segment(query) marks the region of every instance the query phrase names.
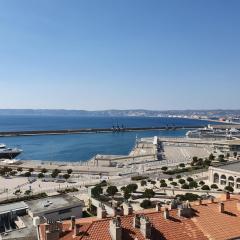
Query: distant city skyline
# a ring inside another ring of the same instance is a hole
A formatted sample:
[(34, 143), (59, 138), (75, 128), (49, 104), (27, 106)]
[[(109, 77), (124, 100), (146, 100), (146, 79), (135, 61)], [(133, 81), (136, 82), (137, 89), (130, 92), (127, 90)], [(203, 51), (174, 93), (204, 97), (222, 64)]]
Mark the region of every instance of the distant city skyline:
[(126, 109), (173, 110), (197, 109), (239, 109), (240, 69), (240, 18), (239, 14), (240, 2), (236, 0), (230, 1), (219, 0), (203, 1), (182, 0), (162, 1), (155, 0), (149, 1), (126, 0), (118, 1), (105, 0), (101, 1), (53, 0), (32, 1), (22, 0), (1, 0), (0, 5), (0, 109), (68, 109), (91, 110)]

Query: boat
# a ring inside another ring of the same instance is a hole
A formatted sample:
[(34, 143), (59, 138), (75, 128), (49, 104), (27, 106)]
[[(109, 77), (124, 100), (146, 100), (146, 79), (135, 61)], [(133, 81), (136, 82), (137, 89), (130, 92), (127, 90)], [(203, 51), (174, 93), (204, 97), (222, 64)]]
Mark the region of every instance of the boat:
[(22, 150), (18, 148), (6, 148), (8, 147), (4, 144), (0, 144), (0, 159), (13, 159), (17, 156), (22, 153)]
[(207, 127), (198, 129), (189, 131), (186, 133), (186, 137), (191, 138), (225, 138), (229, 139), (234, 138), (240, 138), (240, 131), (234, 127), (229, 129), (216, 129), (210, 126)]

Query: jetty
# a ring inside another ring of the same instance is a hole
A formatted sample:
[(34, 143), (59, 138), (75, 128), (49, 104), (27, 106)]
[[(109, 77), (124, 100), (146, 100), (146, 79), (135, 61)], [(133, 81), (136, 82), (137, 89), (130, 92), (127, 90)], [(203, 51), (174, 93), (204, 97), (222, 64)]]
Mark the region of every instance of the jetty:
[(17, 131), (1, 131), (0, 133), (0, 137), (25, 136), (29, 136), (46, 135), (58, 135), (71, 134), (92, 133), (107, 133), (111, 132), (116, 133), (124, 132), (139, 131), (161, 130), (167, 130), (188, 129), (192, 129), (201, 128), (204, 126), (200, 126), (199, 125), (195, 126), (170, 126), (150, 127), (131, 127), (119, 128), (116, 132), (116, 128), (89, 128), (73, 129), (53, 130), (37, 130)]

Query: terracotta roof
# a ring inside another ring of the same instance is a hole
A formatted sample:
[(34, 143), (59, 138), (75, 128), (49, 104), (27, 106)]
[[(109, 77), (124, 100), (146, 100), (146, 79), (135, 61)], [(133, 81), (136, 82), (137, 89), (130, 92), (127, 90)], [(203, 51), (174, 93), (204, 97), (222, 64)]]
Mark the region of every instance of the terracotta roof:
[[(201, 205), (197, 205), (191, 206), (194, 212), (194, 216), (190, 218), (180, 217), (177, 214), (177, 210), (170, 210), (170, 219), (166, 220), (163, 216), (163, 212), (155, 212), (154, 210), (145, 212), (144, 215), (148, 217), (152, 225), (152, 231), (151, 240), (158, 240), (164, 239), (175, 240), (194, 240), (213, 239), (217, 240), (226, 239), (231, 239), (240, 237), (240, 210), (237, 209), (237, 202), (239, 201), (237, 198), (224, 201), (224, 213), (219, 212), (219, 203), (206, 203), (206, 201)], [(83, 219), (75, 222), (80, 225), (80, 234), (74, 238), (73, 235), (73, 231), (69, 231), (70, 221), (65, 221), (62, 228), (66, 230), (59, 239), (64, 240), (111, 240), (109, 229), (110, 218), (99, 220), (95, 218), (88, 219)], [(136, 239), (140, 240), (144, 240), (143, 234), (141, 233), (140, 229), (133, 227), (133, 215), (121, 217), (122, 235), (122, 240), (132, 240)], [(41, 224), (40, 228), (42, 228)]]

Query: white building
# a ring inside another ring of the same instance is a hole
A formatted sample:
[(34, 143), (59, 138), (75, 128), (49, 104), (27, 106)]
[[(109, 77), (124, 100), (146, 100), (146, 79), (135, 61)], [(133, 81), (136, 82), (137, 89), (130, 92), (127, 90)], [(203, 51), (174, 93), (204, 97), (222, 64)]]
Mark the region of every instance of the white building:
[(240, 192), (240, 161), (234, 161), (234, 162), (224, 165), (216, 167), (209, 167), (209, 180), (210, 184), (217, 184), (219, 188), (223, 189), (227, 186), (229, 186), (233, 187), (235, 192)]

